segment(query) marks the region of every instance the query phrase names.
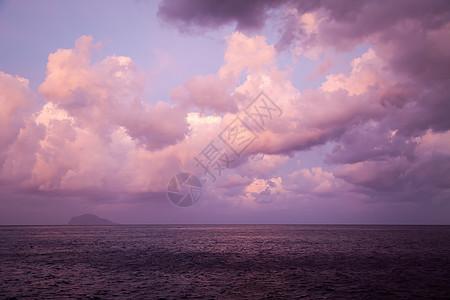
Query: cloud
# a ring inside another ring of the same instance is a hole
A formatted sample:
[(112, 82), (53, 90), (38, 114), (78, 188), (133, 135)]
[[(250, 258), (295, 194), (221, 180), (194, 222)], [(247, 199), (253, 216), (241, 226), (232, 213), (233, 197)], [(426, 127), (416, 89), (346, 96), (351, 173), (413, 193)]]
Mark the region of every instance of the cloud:
[(0, 71), (0, 101), (1, 105), (0, 116), (0, 145), (2, 152), (7, 150), (8, 147), (15, 141), (21, 130), (25, 127), (26, 119), (38, 107), (34, 100), (35, 95), (28, 86), (28, 80), (19, 76), (13, 76)]
[[(50, 55), (47, 67), (47, 79), (39, 86), (39, 92), (46, 100), (54, 103), (68, 112), (80, 126), (88, 127), (106, 133), (110, 133), (118, 126), (122, 126), (132, 138), (142, 145), (151, 149), (161, 148), (183, 139), (187, 131), (187, 125), (184, 119), (187, 112), (179, 107), (160, 102), (155, 105), (142, 101), (141, 96), (144, 75), (140, 73), (131, 59), (123, 56), (109, 56), (99, 62), (91, 64), (92, 50), (100, 45), (92, 43), (93, 38), (89, 36), (82, 36), (76, 41), (74, 49), (61, 49)], [(172, 122), (166, 122), (167, 116), (172, 116)]]
[(248, 160), (238, 168), (240, 173), (253, 177), (266, 178), (274, 173), (281, 167), (289, 161), (289, 157), (285, 155), (263, 155), (254, 155), (250, 156)]
[(328, 92), (332, 92), (341, 89), (346, 90), (351, 95), (359, 95), (368, 91), (368, 89), (374, 86), (381, 88), (386, 85), (385, 81), (390, 80), (385, 76), (381, 76), (379, 70), (383, 68), (383, 62), (378, 58), (373, 49), (370, 49), (360, 57), (353, 60), (351, 64), (352, 69), (349, 75), (347, 76), (343, 73), (335, 73), (328, 76), (326, 81), (322, 84), (321, 89)]
[[(268, 120), (263, 130), (257, 129), (258, 138), (246, 149), (246, 153), (237, 161), (237, 172), (244, 178), (270, 178), (277, 168), (278, 163), (269, 164), (270, 158), (284, 158), (279, 163), (283, 164), (294, 153), (334, 143), (334, 150), (327, 155), (327, 163), (338, 164), (333, 172), (325, 172), (321, 168), (303, 169), (285, 179), (289, 197), (330, 197), (340, 193), (354, 197), (392, 200), (397, 198), (416, 199), (418, 194), (436, 198), (446, 190), (447, 155), (419, 154), (420, 144), (418, 138), (430, 139), (429, 135), (447, 131), (446, 119), (445, 83), (437, 81), (432, 84), (413, 74), (406, 74), (394, 66), (382, 47), (378, 44), (353, 60), (349, 71), (332, 73), (327, 76), (319, 89), (301, 92), (294, 87), (288, 72), (281, 71), (273, 62), (276, 57), (273, 46), (260, 37), (252, 38), (236, 32), (228, 40), (229, 45), (225, 57), (243, 57), (243, 59), (227, 59), (217, 74), (209, 75), (219, 79), (223, 74), (238, 74), (247, 68), (245, 80), (237, 87), (235, 81), (229, 83), (228, 97), (239, 94), (249, 103), (249, 98), (263, 90), (280, 106), (283, 112), (281, 117)], [(440, 161), (442, 167), (440, 184), (431, 185), (419, 175), (432, 169), (436, 161)], [(301, 17), (301, 22), (309, 24), (308, 34), (321, 34), (321, 24), (326, 21), (313, 14)], [(254, 60), (245, 57), (239, 50), (239, 44), (253, 46)], [(223, 118), (222, 127), (232, 121), (236, 113), (234, 109), (222, 110), (230, 113)], [(232, 197), (244, 192), (241, 188), (234, 187), (224, 193)], [(206, 98), (197, 107), (215, 107), (214, 100)], [(260, 156), (269, 159), (255, 162), (250, 158)], [(242, 110), (245, 106), (244, 101), (235, 101)], [(265, 57), (266, 64), (258, 62), (258, 56)], [(337, 19), (346, 20), (345, 13)], [(266, 186), (258, 181), (258, 187)], [(190, 101), (194, 106), (196, 101)]]
[(35, 93), (29, 88), (27, 79), (19, 76), (13, 76), (0, 71), (0, 173), (0, 185), (12, 186), (19, 182), (27, 181), (30, 177), (29, 169), (37, 161), (34, 153), (39, 147), (39, 139), (44, 136), (43, 128), (36, 125), (33, 120), (32, 114), (38, 110), (39, 106), (35, 100)]
[(282, 186), (282, 181), (281, 176), (277, 178), (272, 178), (267, 180), (263, 179), (254, 179), (250, 184), (245, 187), (244, 191), (245, 195), (240, 199), (243, 199), (248, 205), (252, 205), (250, 201), (257, 203), (270, 203), (274, 202), (278, 198), (284, 196), (284, 190)]
[(448, 15), (450, 7), (446, 1), (432, 1), (428, 2), (416, 1), (375, 2), (369, 1), (330, 1), (298, 2), (292, 1), (287, 11), (285, 21), (282, 28), (283, 32), (278, 47), (283, 48), (293, 45), (305, 49), (317, 46), (330, 46), (340, 50), (348, 50), (367, 41), (374, 42), (385, 42), (390, 41), (397, 45), (405, 42), (390, 39), (398, 34), (398, 29), (405, 29), (410, 33), (414, 33), (409, 30), (423, 29), (427, 30), (437, 28), (448, 22)]
[(238, 109), (238, 105), (247, 100), (245, 96), (237, 91), (235, 93), (233, 90), (239, 80), (242, 73), (251, 74), (265, 69), (273, 65), (275, 61), (275, 50), (273, 45), (268, 45), (263, 36), (248, 37), (240, 32), (236, 32), (225, 38), (227, 45), (224, 57), (225, 61), (224, 65), (218, 70), (217, 74), (211, 74), (204, 76), (195, 76), (186, 80), (183, 85), (177, 87), (171, 91), (170, 97), (175, 100), (179, 100), (182, 105), (186, 107), (197, 107), (203, 110), (209, 109), (218, 113), (229, 112), (236, 113)]
[[(171, 91), (170, 96), (175, 102), (152, 102), (142, 97), (146, 77), (129, 57), (113, 55), (97, 61), (92, 60), (93, 52), (101, 50), (101, 43), (94, 43), (92, 36), (81, 36), (73, 49), (60, 49), (49, 55), (46, 79), (37, 90), (46, 103), (39, 105), (25, 78), (0, 73), (0, 100), (4, 109), (0, 112), (1, 184), (34, 191), (41, 194), (70, 196), (78, 193), (92, 197), (116, 195), (118, 202), (122, 196), (137, 200), (152, 196), (160, 200), (170, 178), (180, 171), (188, 171), (200, 176), (205, 175), (194, 159), (210, 141), (220, 142), (218, 135), (239, 115), (258, 136), (242, 155), (234, 158), (234, 169), (225, 171), (215, 187), (205, 186), (205, 207), (246, 208), (281, 206), (299, 208), (303, 201), (356, 199), (390, 201), (445, 201), (450, 186), (448, 142), (450, 133), (448, 73), (450, 58), (448, 3), (438, 2), (302, 1), (256, 2), (162, 1), (159, 10), (159, 17), (187, 32), (196, 28), (215, 28), (235, 22), (239, 30), (225, 37), (226, 47), (223, 66), (213, 74), (192, 76)], [(314, 59), (327, 55), (326, 61), (318, 69), (318, 77), (327, 74), (319, 88), (300, 91), (291, 70), (282, 70), (279, 63), (288, 52)], [(242, 112), (262, 90), (281, 110), (260, 127)], [(321, 165), (307, 168), (292, 166), (292, 159), (299, 152), (318, 149), (326, 153), (326, 161)], [(348, 68), (330, 73), (334, 53), (350, 51), (359, 44), (369, 49), (353, 60)], [(279, 30), (278, 42), (270, 43), (261, 33), (246, 35), (240, 30), (262, 30), (268, 17), (278, 18)]]
[(403, 159), (399, 158), (386, 161), (366, 161), (343, 165), (336, 168), (334, 172), (335, 176), (344, 179), (348, 182), (353, 184), (365, 186), (376, 190), (385, 191), (401, 188), (401, 177), (405, 170), (408, 163)]
[[(164, 102), (151, 103), (142, 99), (141, 94), (144, 78), (130, 58), (121, 56), (110, 56), (96, 63), (91, 62), (91, 53), (101, 45), (93, 44), (91, 36), (83, 36), (75, 42), (75, 49), (60, 49), (49, 55), (47, 78), (38, 89), (46, 102), (43, 106), (36, 102), (37, 95), (30, 90), (26, 79), (0, 72), (0, 100), (3, 108), (0, 120), (1, 163), (0, 182), (3, 188), (15, 188), (46, 192), (74, 193), (91, 191), (92, 197), (98, 198), (97, 191), (124, 193), (143, 193), (163, 191), (169, 179), (181, 169), (193, 164), (188, 158), (192, 157), (199, 146), (195, 134), (202, 130), (200, 123), (188, 117), (186, 109)], [(191, 129), (194, 134), (186, 139)]]
[(237, 30), (249, 30), (260, 29), (264, 24), (270, 10), (278, 6), (285, 1), (255, 0), (244, 1), (234, 0), (225, 1), (217, 0), (193, 0), (188, 3), (181, 0), (165, 0), (160, 3), (158, 11), (158, 15), (163, 21), (174, 24), (180, 31), (184, 32), (190, 30), (195, 26), (215, 28), (235, 22)]
[(200, 108), (204, 110), (207, 109), (212, 109), (217, 112), (237, 112), (237, 105), (235, 99), (230, 94), (234, 82), (229, 79), (223, 79), (215, 74), (210, 74), (205, 76), (198, 76), (192, 77), (186, 80), (183, 85), (181, 85), (172, 90), (170, 94), (171, 99), (177, 100), (186, 107), (192, 106)]
[[(348, 51), (360, 44), (371, 44), (379, 55), (389, 63), (394, 70), (429, 79), (436, 78), (445, 79), (447, 74), (449, 59), (448, 50), (450, 10), (450, 4), (446, 0), (422, 1), (353, 1), (247, 1), (243, 3), (239, 1), (197, 1), (187, 4), (182, 1), (162, 1), (159, 10), (159, 16), (166, 22), (175, 24), (181, 29), (197, 25), (203, 29), (214, 28), (236, 20), (239, 29), (252, 28), (261, 30), (268, 16), (275, 18), (279, 15), (278, 29), (281, 33), (276, 48), (280, 50), (290, 49), (297, 55), (301, 54), (316, 60), (325, 49), (334, 48), (339, 51)], [(269, 15), (272, 10), (278, 10), (279, 14)]]
[(324, 171), (321, 167), (314, 167), (310, 169), (299, 169), (288, 175), (290, 182), (286, 188), (297, 195), (304, 197), (313, 196), (326, 196), (335, 195), (338, 193), (343, 193), (346, 187), (340, 179), (335, 177), (331, 172)]

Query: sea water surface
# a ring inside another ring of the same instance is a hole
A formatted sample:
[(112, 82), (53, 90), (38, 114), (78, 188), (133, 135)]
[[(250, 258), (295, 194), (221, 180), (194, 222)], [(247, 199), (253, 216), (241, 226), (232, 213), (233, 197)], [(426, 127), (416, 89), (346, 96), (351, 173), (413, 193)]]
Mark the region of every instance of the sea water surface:
[(0, 226), (0, 298), (62, 299), (67, 298), (100, 299), (120, 298), (143, 299), (178, 299), (182, 298), (219, 299), (294, 299), (393, 299), (450, 298), (450, 226), (415, 226), (243, 225), (120, 225), (111, 226)]

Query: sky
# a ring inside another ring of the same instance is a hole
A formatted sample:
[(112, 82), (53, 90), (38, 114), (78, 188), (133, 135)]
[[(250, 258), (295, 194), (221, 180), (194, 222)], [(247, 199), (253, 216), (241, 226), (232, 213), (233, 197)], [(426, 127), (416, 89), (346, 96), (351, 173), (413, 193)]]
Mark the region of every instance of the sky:
[[(92, 1), (3, 1), (0, 6), (0, 225), (66, 224), (72, 216), (90, 213), (124, 224), (251, 223), (347, 224), (450, 224), (450, 2), (433, 0), (356, 1), (232, 0)], [(169, 182), (180, 173), (192, 174), (201, 184), (201, 196), (193, 206), (180, 207), (171, 202), (167, 192)]]

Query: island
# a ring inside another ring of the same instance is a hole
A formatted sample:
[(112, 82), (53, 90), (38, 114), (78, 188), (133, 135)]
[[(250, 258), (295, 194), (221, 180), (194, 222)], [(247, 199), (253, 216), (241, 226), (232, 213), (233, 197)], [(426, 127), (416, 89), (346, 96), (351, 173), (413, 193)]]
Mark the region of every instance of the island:
[(73, 217), (69, 220), (68, 225), (117, 225), (117, 223), (115, 223), (105, 218), (101, 218), (95, 215), (91, 214), (84, 214), (82, 215)]

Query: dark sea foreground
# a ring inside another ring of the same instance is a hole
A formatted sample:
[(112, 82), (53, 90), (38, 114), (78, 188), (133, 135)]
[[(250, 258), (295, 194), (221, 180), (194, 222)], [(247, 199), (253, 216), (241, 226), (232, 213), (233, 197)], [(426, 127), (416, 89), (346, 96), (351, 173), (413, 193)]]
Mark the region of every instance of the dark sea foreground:
[(57, 298), (126, 298), (143, 299), (166, 298), (170, 299), (187, 298), (212, 298), (235, 299), (245, 298), (368, 299), (395, 299), (450, 298), (450, 226), (330, 226), (280, 225), (184, 225), (162, 226), (153, 225), (133, 226), (34, 226), (0, 227), (0, 298), (30, 298), (34, 299)]

